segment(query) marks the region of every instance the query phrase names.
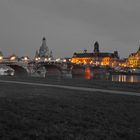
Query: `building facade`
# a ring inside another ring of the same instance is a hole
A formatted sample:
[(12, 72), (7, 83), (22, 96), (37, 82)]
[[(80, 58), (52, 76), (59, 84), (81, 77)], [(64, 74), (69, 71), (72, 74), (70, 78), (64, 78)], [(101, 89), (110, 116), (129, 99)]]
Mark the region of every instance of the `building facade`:
[(96, 42), (95, 41), (93, 51), (92, 53), (88, 53), (87, 50), (83, 50), (85, 51), (82, 53), (74, 53), (72, 58), (71, 61), (72, 63), (77, 64), (93, 65), (100, 66), (100, 65), (105, 66), (112, 66), (110, 67), (116, 66), (118, 65), (119, 55), (118, 57), (118, 53), (117, 51), (113, 51), (115, 52), (113, 53), (100, 52), (99, 48), (99, 44), (100, 43)]
[(127, 67), (136, 68), (140, 68), (140, 46), (136, 53), (131, 53), (128, 58), (127, 61)]

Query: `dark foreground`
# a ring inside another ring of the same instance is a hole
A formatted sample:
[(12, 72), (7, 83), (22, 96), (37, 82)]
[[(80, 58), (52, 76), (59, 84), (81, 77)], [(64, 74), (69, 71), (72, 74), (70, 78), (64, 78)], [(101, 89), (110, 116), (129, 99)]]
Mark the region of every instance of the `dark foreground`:
[[(38, 86), (24, 85), (10, 84), (0, 83), (0, 140), (140, 140), (140, 97), (120, 95), (115, 95), (106, 93), (92, 92), (78, 91), (54, 88), (42, 87)], [(33, 81), (38, 81), (35, 79)], [(29, 81), (32, 81), (31, 78)], [(13, 80), (17, 80), (16, 78)]]

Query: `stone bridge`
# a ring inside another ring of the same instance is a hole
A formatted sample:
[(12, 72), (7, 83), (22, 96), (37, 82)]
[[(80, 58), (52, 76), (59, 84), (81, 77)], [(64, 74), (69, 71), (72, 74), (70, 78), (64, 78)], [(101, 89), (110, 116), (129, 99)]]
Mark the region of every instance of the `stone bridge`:
[(12, 68), (12, 70), (13, 68), (15, 72), (14, 73), (15, 76), (28, 76), (28, 72), (29, 70), (27, 66), (27, 65), (24, 64), (19, 62), (4, 62), (0, 63), (0, 64), (8, 66)]
[(62, 74), (63, 70), (66, 70), (67, 69), (67, 65), (66, 63), (52, 62), (37, 62), (39, 63), (33, 62), (28, 63), (16, 62), (4, 62), (0, 63), (1, 64), (6, 65), (12, 68), (13, 69), (14, 69), (16, 77), (17, 76), (26, 76), (30, 75), (34, 72), (38, 72), (39, 73), (43, 67), (44, 69), (45, 67), (46, 73), (46, 75), (49, 76), (60, 76)]
[(62, 72), (62, 64), (61, 63), (51, 62), (38, 62), (40, 63), (36, 63), (36, 66), (37, 70), (38, 70), (44, 67), (46, 71), (46, 77), (51, 76), (60, 76)]

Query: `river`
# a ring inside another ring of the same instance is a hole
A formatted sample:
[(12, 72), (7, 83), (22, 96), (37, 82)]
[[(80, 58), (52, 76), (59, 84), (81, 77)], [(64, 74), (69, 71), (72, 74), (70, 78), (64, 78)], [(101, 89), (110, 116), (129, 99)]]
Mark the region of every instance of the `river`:
[(140, 75), (104, 75), (102, 74), (98, 75), (94, 75), (90, 76), (92, 75), (85, 75), (87, 74), (83, 75), (84, 76), (80, 75), (82, 76), (76, 75), (72, 76), (72, 78), (82, 78), (92, 80), (90, 79), (104, 80), (114, 81), (121, 82), (132, 82), (130, 83), (138, 82), (136, 83), (140, 82)]

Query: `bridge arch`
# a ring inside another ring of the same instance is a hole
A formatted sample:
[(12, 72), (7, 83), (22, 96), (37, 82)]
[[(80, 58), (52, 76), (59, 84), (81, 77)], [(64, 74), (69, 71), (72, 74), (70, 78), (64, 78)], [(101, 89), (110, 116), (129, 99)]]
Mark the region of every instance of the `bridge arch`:
[(37, 69), (40, 69), (41, 67), (45, 67), (46, 72), (45, 77), (57, 77), (61, 76), (61, 67), (55, 64), (47, 64), (43, 63), (39, 65)]
[(14, 73), (15, 76), (28, 76), (28, 73), (26, 69), (21, 66), (14, 64), (16, 65), (12, 65), (8, 64), (7, 66), (12, 67), (10, 68), (14, 69), (15, 72)]

